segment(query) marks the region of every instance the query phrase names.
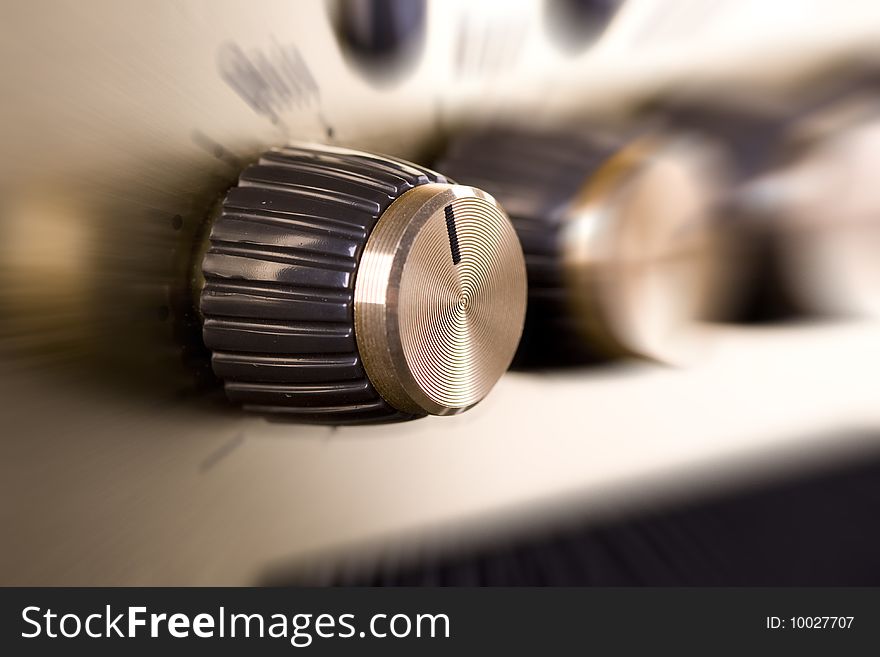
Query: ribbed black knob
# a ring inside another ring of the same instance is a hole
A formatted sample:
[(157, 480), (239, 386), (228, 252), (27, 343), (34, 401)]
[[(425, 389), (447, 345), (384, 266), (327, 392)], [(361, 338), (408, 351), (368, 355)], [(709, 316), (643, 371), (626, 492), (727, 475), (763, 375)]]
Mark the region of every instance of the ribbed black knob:
[[(477, 190), (449, 184), (443, 175), (401, 160), (349, 150), (305, 145), (270, 151), (242, 173), (237, 186), (229, 190), (213, 222), (201, 266), (204, 279), (200, 295), (204, 343), (212, 351), (213, 372), (223, 380), (228, 397), (255, 412), (284, 415), (303, 421), (342, 424), (403, 420), (427, 414), (446, 414), (464, 411), (486, 394), (512, 357), (525, 308), (513, 320), (515, 338), (505, 337), (500, 348), (503, 368), (491, 367), (487, 386), (468, 387), (469, 373), (447, 377), (450, 386), (463, 385), (467, 394), (449, 396), (430, 381), (431, 374), (455, 364), (445, 353), (460, 336), (434, 328), (421, 315), (452, 301), (440, 299), (435, 288), (447, 269), (460, 274), (458, 263), (452, 264), (444, 208), (455, 208), (465, 198), (478, 212), (461, 209), (457, 218), (462, 248), (470, 262), (491, 260), (488, 276), (497, 281), (510, 276), (506, 264), (492, 259), (517, 240), (504, 214)], [(486, 250), (468, 237), (467, 226), (475, 222), (493, 226), (505, 239)], [(428, 342), (433, 350), (427, 357), (417, 350)], [(414, 311), (409, 298), (421, 294)], [(442, 231), (442, 245), (431, 242)], [(462, 314), (461, 305), (449, 312)]]
[(459, 180), (485, 188), (505, 205), (521, 241), (527, 265), (529, 288), (528, 314), (516, 364), (524, 367), (566, 365), (623, 355), (634, 355), (660, 360), (679, 360), (671, 345), (686, 324), (694, 322), (712, 285), (708, 262), (712, 171), (690, 146), (676, 145), (646, 136), (615, 136), (598, 132), (542, 131), (498, 127), (459, 137), (439, 165)]

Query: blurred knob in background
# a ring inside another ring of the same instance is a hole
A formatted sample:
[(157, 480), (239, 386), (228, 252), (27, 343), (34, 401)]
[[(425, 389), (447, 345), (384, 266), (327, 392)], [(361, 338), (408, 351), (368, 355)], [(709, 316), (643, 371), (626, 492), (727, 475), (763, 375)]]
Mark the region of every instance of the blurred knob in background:
[(563, 49), (573, 53), (583, 50), (599, 38), (615, 16), (623, 0), (544, 0), (544, 18), (546, 26), (555, 43), (559, 44)]
[(458, 179), (485, 188), (504, 204), (523, 244), (529, 279), (529, 306), (526, 327), (516, 363), (523, 366), (565, 365), (618, 356), (635, 356), (670, 363), (690, 360), (701, 320), (710, 313), (718, 292), (716, 237), (711, 217), (722, 175), (713, 153), (695, 141), (665, 139), (657, 134), (622, 139), (596, 133), (491, 128), (456, 139), (441, 164)]
[(786, 165), (761, 184), (760, 189), (774, 201), (786, 230), (781, 252), (786, 283), (800, 306), (810, 312), (822, 315), (880, 317), (880, 186), (876, 183), (880, 170), (880, 72), (868, 71), (830, 89), (813, 89), (814, 100), (789, 124), (783, 145)]
[(491, 196), (477, 189), (451, 183), (443, 175), (401, 160), (344, 149), (299, 145), (268, 152), (245, 171), (217, 209), (196, 264), (195, 286), (203, 322), (203, 340), (212, 353), (213, 372), (223, 381), (228, 398), (253, 411), (306, 421), (339, 424), (390, 421), (463, 412), (482, 400), (509, 366), (520, 337), (526, 306), (526, 274), (521, 248), (508, 218)]
[(426, 0), (332, 0), (326, 4), (342, 50), (350, 61), (377, 81), (390, 78), (415, 62), (421, 50), (425, 38), (427, 14)]
[(777, 97), (770, 99), (730, 88), (718, 89), (698, 86), (667, 92), (647, 103), (639, 120), (656, 123), (665, 133), (711, 143), (723, 159), (728, 177), (715, 211), (717, 228), (721, 243), (720, 264), (724, 269), (725, 303), (719, 307), (716, 319), (739, 322), (766, 322), (791, 318), (800, 312), (785, 282), (781, 252), (786, 228), (779, 220), (779, 207), (771, 188), (757, 184), (780, 165), (782, 140), (791, 115), (789, 107)]
[(721, 213), (729, 266), (736, 281), (730, 292), (740, 300), (730, 318), (763, 321), (810, 315), (880, 316), (880, 194), (872, 181), (880, 167), (880, 77), (874, 71), (855, 68), (842, 76), (827, 70), (792, 89), (768, 91), (740, 88), (680, 90), (660, 103), (669, 131), (711, 139), (724, 148), (734, 176)]

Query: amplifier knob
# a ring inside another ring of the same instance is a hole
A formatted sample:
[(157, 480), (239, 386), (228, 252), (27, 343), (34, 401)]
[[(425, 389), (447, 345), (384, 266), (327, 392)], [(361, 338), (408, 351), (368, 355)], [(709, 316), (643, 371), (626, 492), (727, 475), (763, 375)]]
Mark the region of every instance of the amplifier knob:
[(340, 424), (404, 420), (426, 415), (450, 415), (467, 410), (485, 397), (512, 361), (522, 330), (526, 301), (526, 272), (521, 248), (510, 220), (491, 196), (475, 188), (454, 184), (438, 173), (398, 159), (326, 146), (295, 145), (265, 153), (257, 163), (247, 168), (217, 208), (201, 251), (196, 279), (205, 345), (212, 351), (213, 372), (223, 380), (228, 397), (251, 411), (282, 415), (301, 421)]
[(499, 127), (464, 136), (452, 145), (441, 166), (458, 179), (484, 188), (505, 204), (524, 248), (529, 280), (529, 312), (516, 364), (522, 366), (562, 365), (628, 355), (677, 364), (691, 360), (696, 329), (718, 296), (717, 245), (712, 209), (719, 194), (715, 155), (693, 143), (650, 136), (615, 138), (576, 132), (549, 132)]

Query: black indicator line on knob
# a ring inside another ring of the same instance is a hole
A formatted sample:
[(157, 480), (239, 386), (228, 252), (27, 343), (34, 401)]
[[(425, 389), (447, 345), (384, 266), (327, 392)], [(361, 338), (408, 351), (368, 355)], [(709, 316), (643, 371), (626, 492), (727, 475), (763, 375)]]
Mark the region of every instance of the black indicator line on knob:
[(444, 207), (446, 225), (449, 239), (453, 263), (455, 265), (459, 264), (461, 260), (461, 256), (456, 229), (452, 205), (451, 204)]

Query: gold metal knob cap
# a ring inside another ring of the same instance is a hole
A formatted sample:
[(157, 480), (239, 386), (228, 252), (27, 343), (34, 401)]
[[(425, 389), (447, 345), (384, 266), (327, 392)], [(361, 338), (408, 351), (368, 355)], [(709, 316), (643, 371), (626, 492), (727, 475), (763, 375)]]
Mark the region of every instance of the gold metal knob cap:
[(355, 280), (354, 311), (356, 341), (368, 377), (385, 400), (400, 411), (419, 414), (448, 415), (465, 411), (483, 399), (509, 366), (520, 338), (525, 315), (527, 291), (525, 263), (518, 238), (506, 214), (490, 195), (469, 186), (426, 183), (408, 191), (395, 200), (381, 216), (367, 242)]
[(700, 144), (646, 139), (634, 142), (599, 168), (570, 206), (562, 234), (562, 261), (571, 312), (588, 339), (602, 345), (608, 353), (631, 354), (671, 364), (688, 363), (697, 347), (701, 321), (711, 316), (720, 296), (719, 241), (714, 212), (719, 196), (721, 175), (716, 153)]

